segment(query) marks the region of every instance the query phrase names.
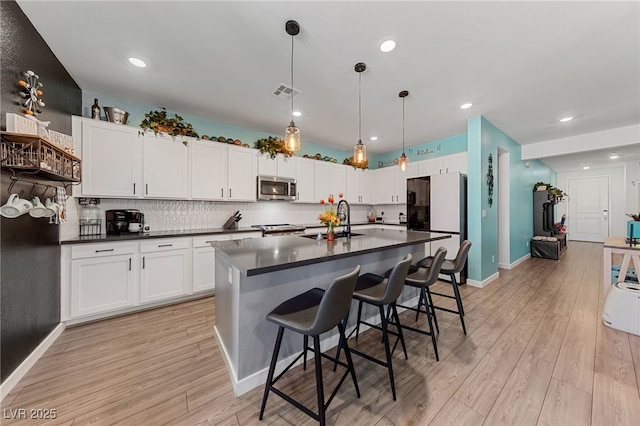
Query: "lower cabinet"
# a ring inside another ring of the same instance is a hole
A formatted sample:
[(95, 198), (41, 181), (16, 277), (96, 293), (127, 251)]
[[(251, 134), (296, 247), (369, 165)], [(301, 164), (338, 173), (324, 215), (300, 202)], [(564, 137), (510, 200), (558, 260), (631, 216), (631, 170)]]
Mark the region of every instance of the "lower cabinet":
[(191, 293), (191, 245), (189, 239), (173, 240), (162, 240), (155, 242), (144, 242), (140, 244), (141, 259), (140, 288), (140, 302), (144, 303), (158, 301)]
[(229, 240), (231, 236), (213, 236), (199, 237), (193, 238), (193, 250), (192, 254), (193, 266), (192, 274), (193, 292), (209, 290), (215, 289), (215, 249), (211, 246), (211, 242)]
[(133, 253), (129, 254), (72, 260), (71, 270), (71, 292), (70, 311), (72, 317), (78, 317), (123, 308), (136, 306), (137, 270)]

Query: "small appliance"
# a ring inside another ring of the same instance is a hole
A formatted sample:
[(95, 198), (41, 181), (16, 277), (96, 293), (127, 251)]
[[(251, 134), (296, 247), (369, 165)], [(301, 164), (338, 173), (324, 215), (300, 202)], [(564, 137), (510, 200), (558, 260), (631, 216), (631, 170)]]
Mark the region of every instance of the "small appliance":
[(257, 196), (258, 200), (277, 200), (292, 201), (296, 199), (296, 180), (292, 178), (288, 178), (276, 176), (262, 175), (257, 176)]
[(612, 328), (637, 335), (640, 335), (640, 285), (636, 283), (626, 282), (618, 282), (611, 286), (605, 300), (602, 312), (602, 317), (604, 324)]
[[(143, 230), (144, 226), (144, 214), (135, 209), (116, 209), (114, 210), (109, 210), (105, 211), (106, 219), (106, 231), (107, 235), (115, 235), (131, 233), (137, 233)], [(130, 231), (130, 224), (141, 224), (138, 226), (131, 227), (131, 229), (140, 229), (137, 231)]]

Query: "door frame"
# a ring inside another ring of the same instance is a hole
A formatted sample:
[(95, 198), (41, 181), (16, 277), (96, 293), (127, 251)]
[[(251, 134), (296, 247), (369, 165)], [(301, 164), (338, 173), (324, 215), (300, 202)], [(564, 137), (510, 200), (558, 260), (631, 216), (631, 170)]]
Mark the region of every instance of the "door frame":
[[(510, 152), (498, 147), (497, 175), (498, 191), (497, 203), (498, 213), (498, 224), (497, 228), (498, 232), (498, 268), (507, 269), (511, 269), (510, 248), (510, 178)], [(500, 231), (504, 229), (509, 231)]]

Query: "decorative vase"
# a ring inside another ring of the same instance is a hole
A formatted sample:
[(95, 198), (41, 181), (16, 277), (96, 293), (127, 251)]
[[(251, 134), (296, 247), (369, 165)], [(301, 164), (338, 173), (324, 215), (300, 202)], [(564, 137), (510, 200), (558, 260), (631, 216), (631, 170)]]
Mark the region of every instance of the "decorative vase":
[(327, 242), (331, 242), (334, 241), (335, 237), (335, 233), (333, 228), (328, 228), (327, 233)]

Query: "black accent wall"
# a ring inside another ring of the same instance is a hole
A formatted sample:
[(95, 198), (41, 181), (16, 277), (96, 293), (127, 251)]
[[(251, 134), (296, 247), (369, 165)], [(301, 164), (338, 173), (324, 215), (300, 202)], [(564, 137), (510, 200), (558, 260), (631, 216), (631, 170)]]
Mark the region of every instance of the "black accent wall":
[[(60, 322), (60, 261), (59, 226), (49, 224), (46, 218), (35, 219), (27, 214), (15, 219), (0, 218), (0, 381), (4, 381), (31, 353)], [(82, 97), (81, 90), (49, 48), (14, 0), (1, 0), (0, 5), (0, 128), (6, 131), (6, 112), (21, 113), (18, 81), (24, 71), (31, 70), (38, 74), (43, 85), (43, 100), (46, 105), (38, 119), (51, 122), (49, 129), (71, 135), (71, 115), (82, 115)], [(3, 169), (1, 175), (0, 203), (4, 204), (9, 197), (8, 189), (11, 172)], [(18, 182), (11, 192), (23, 192), (24, 196), (28, 197), (32, 187), (30, 183)]]

